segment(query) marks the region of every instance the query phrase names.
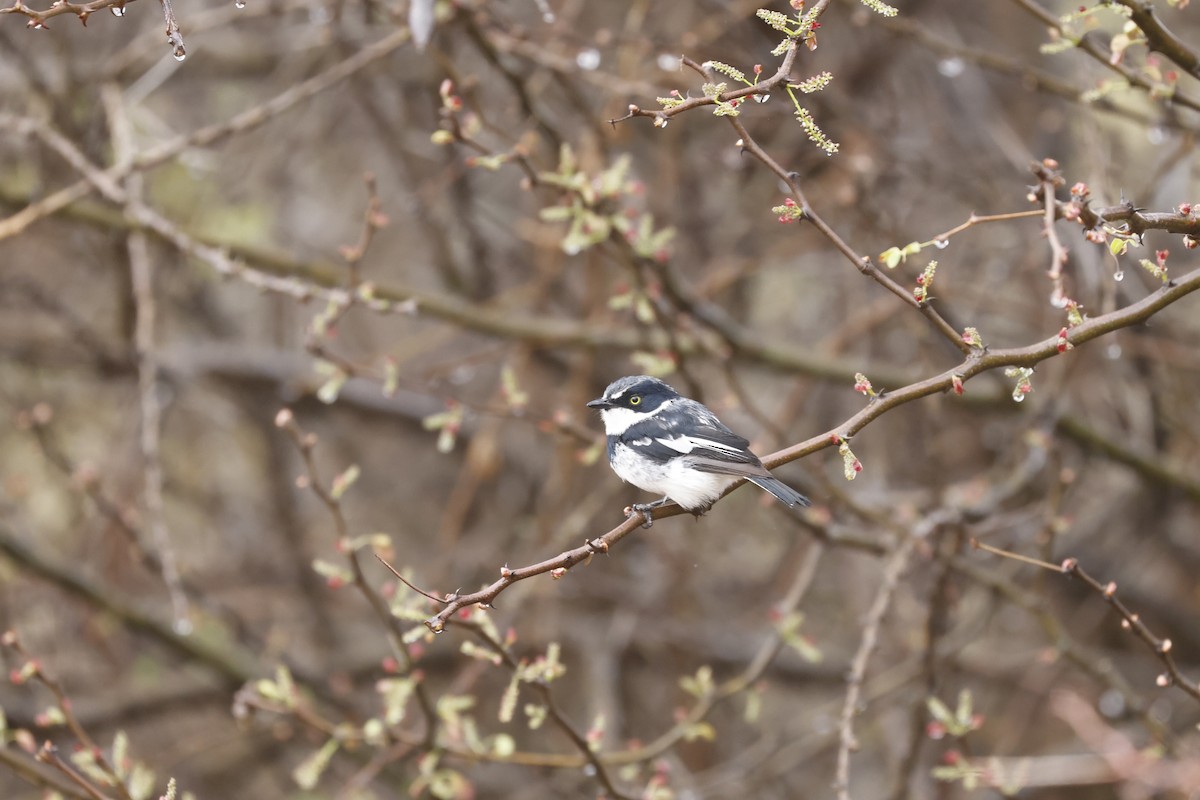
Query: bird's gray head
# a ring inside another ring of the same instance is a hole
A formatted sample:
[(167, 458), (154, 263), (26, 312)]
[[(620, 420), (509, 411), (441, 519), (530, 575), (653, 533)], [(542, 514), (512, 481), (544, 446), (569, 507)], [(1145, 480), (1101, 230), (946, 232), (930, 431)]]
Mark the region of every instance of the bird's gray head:
[(601, 397), (587, 403), (587, 407), (599, 409), (609, 435), (620, 434), (632, 424), (654, 414), (666, 403), (681, 396), (671, 386), (656, 378), (644, 375), (622, 377), (609, 385)]

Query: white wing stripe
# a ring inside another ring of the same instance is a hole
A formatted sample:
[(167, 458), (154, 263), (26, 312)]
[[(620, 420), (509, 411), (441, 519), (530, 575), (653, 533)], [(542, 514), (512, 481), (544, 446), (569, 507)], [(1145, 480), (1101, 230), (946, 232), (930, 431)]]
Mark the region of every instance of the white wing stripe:
[(683, 454), (690, 453), (694, 446), (689, 437), (681, 436), (671, 438), (657, 438), (656, 442), (678, 452)]
[(682, 435), (672, 438), (657, 438), (657, 442), (682, 454), (690, 453), (695, 449), (718, 451), (736, 455), (743, 453), (742, 449), (737, 447), (707, 439), (690, 436)]

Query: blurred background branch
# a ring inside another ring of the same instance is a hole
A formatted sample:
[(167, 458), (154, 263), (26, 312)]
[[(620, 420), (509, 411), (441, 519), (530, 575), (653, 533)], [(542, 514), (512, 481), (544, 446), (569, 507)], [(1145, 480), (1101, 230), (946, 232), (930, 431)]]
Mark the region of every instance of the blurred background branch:
[[(255, 0), (191, 4), (16, 2), (0, 7), (0, 627), (11, 684), (0, 702), (0, 797), (282, 797), (795, 798), (825, 786), (851, 797), (1190, 797), (1200, 748), (1197, 522), (1200, 478), (1197, 176), (1197, 26), (1186, 2), (845, 3)], [(603, 432), (583, 405), (615, 376), (654, 372), (713, 408), (816, 504), (802, 516), (738, 490), (696, 522), (666, 506), (649, 532), (621, 512), (644, 497), (606, 469)], [(1070, 581), (1034, 566), (1070, 557), (1088, 568)]]

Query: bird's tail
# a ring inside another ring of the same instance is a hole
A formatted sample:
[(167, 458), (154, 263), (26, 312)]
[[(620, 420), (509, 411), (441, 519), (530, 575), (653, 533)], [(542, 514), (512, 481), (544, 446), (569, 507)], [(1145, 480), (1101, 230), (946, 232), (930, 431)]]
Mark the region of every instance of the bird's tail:
[(808, 498), (772, 476), (748, 476), (748, 480), (770, 493), (789, 507), (807, 507), (812, 504)]

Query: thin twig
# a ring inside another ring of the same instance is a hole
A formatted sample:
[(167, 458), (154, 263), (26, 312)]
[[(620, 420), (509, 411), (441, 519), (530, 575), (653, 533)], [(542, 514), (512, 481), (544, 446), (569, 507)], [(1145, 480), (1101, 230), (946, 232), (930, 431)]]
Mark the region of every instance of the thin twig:
[[(47, 739), (39, 749), (35, 757), (37, 761), (49, 765), (61, 773), (84, 792), (85, 796), (94, 800), (109, 800), (108, 796), (104, 794), (79, 772), (65, 762), (59, 757), (57, 748)], [(128, 797), (128, 793), (123, 796)]]
[[(656, 110), (647, 110), (633, 104), (629, 105), (627, 114), (621, 117), (608, 120), (613, 125), (638, 117), (649, 117), (654, 119), (657, 126), (664, 127), (670, 119), (699, 107), (734, 101), (757, 95), (768, 95), (774, 87), (787, 82), (799, 50), (799, 42), (793, 39), (785, 53), (775, 74), (752, 85), (730, 90), (712, 97), (706, 96), (689, 97), (678, 104), (666, 109)], [(681, 63), (697, 70), (702, 75), (706, 74), (702, 68), (692, 60), (682, 56)]]
[(1036, 210), (1027, 210), (1027, 211), (1003, 213), (988, 215), (978, 215), (972, 212), (967, 220), (952, 228), (933, 237), (931, 242), (944, 242), (964, 231), (977, 225), (1011, 221), (1041, 216), (1043, 212)]
[(963, 353), (969, 353), (970, 347), (964, 342), (960, 331), (955, 330), (929, 302), (916, 299), (911, 291), (898, 283), (880, 269), (870, 257), (859, 254), (820, 216), (809, 202), (800, 184), (799, 174), (784, 169), (752, 136), (738, 117), (726, 117), (738, 135), (741, 149), (759, 160), (786, 185), (803, 212), (803, 219), (810, 223), (858, 270), (922, 314), (945, 339)]
[(908, 36), (940, 56), (960, 59), (994, 73), (1010, 76), (1018, 80), (1024, 91), (1039, 91), (1088, 109), (1118, 116), (1147, 126), (1156, 125), (1193, 129), (1189, 123), (1174, 114), (1164, 119), (1163, 115), (1119, 105), (1105, 96), (1090, 102), (1084, 102), (1085, 89), (1073, 85), (1052, 74), (1036, 68), (1029, 58), (1012, 58), (985, 50), (976, 42), (958, 44), (938, 35), (925, 20), (903, 16), (886, 17), (873, 14), (868, 17), (871, 23), (878, 25), (891, 32)]
[(445, 598), (435, 595), (416, 586), (406, 578), (380, 554), (375, 553), (375, 557), (401, 582), (411, 590), (439, 604), (444, 604), (448, 602)]
[(1186, 677), (1179, 669), (1172, 651), (1172, 641), (1167, 638), (1160, 638), (1153, 634), (1141, 619), (1139, 614), (1131, 610), (1118, 596), (1116, 582), (1103, 583), (1085, 571), (1076, 558), (1066, 558), (1058, 565), (989, 546), (973, 541), (973, 546), (1004, 558), (1015, 560), (1069, 576), (1077, 577), (1092, 590), (1098, 594), (1122, 616), (1122, 628), (1133, 631), (1153, 652), (1168, 670), (1158, 676), (1157, 683), (1160, 687), (1175, 685), (1194, 698), (1200, 701), (1200, 685)]
[[(211, 146), (233, 135), (254, 129), (320, 92), (332, 87), (407, 43), (411, 38), (408, 28), (400, 28), (380, 40), (362, 47), (347, 58), (313, 77), (292, 86), (261, 104), (235, 115), (226, 121), (213, 124), (146, 149), (131, 164), (114, 166), (103, 174), (109, 181), (119, 179), (131, 170), (143, 171), (159, 165), (192, 148)], [(0, 241), (22, 232), (36, 221), (52, 214), (85, 197), (98, 187), (93, 180), (85, 178), (53, 193), (0, 221)]]
[(157, 642), (190, 663), (196, 663), (210, 670), (224, 687), (233, 688), (255, 679), (260, 674), (257, 659), (251, 652), (232, 642), (211, 641), (203, 637), (179, 635), (170, 624), (162, 621), (158, 615), (139, 608), (125, 598), (113, 593), (110, 588), (86, 578), (67, 566), (51, 561), (24, 544), (12, 529), (0, 521), (0, 554), (11, 560), (29, 574), (43, 579), (65, 592), (120, 621), (131, 630)]
[[(1108, 47), (1098, 42), (1096, 37), (1086, 34), (1078, 38), (1076, 45), (1077, 49), (1081, 50), (1101, 65), (1115, 72), (1131, 85), (1139, 88), (1151, 95), (1160, 88), (1151, 80), (1140, 72), (1112, 58), (1112, 54)], [(1019, 6), (1065, 38), (1070, 36), (1059, 17), (1032, 0), (1012, 0)], [(1190, 95), (1179, 92), (1177, 89), (1170, 94), (1170, 103), (1194, 110), (1200, 110), (1200, 101)]]
[(947, 558), (952, 569), (978, 584), (994, 591), (1006, 601), (1032, 615), (1043, 629), (1046, 639), (1056, 652), (1085, 674), (1124, 697), (1131, 712), (1137, 716), (1158, 743), (1168, 742), (1172, 735), (1160, 719), (1150, 712), (1150, 705), (1112, 661), (1076, 640), (1071, 629), (1048, 609), (1044, 597), (992, 570), (981, 568), (977, 559), (956, 555)]
[(916, 543), (921, 538), (911, 533), (898, 544), (886, 562), (874, 600), (865, 620), (858, 649), (852, 661), (847, 681), (848, 686), (840, 717), (835, 788), (839, 800), (849, 800), (850, 754), (859, 748), (853, 730), (853, 721), (858, 711), (859, 700), (869, 660), (877, 645), (881, 623), (891, 603), (891, 599)]
[(182, 61), (186, 56), (186, 49), (170, 0), (159, 0), (164, 17), (166, 37), (175, 59)]
[[(758, 683), (785, 645), (782, 626), (775, 626), (754, 655), (740, 672), (719, 684), (709, 693), (702, 697), (669, 729), (647, 743), (638, 745), (626, 750), (601, 754), (598, 759), (607, 766), (631, 765), (650, 761), (662, 755), (688, 736), (696, 724), (704, 720), (718, 705), (741, 694)], [(815, 543), (806, 550), (804, 559), (780, 601), (772, 609), (782, 619), (788, 618), (798, 608), (810, 589), (826, 549), (823, 544)], [(587, 762), (580, 757), (522, 754), (522, 764), (562, 768), (582, 768)]]
[[(550, 719), (568, 738), (594, 772), (596, 778), (609, 796), (618, 800), (632, 800), (631, 796), (618, 789), (601, 758), (586, 738), (567, 717), (557, 702), (550, 683), (545, 680), (535, 680), (524, 683), (537, 693)], [(481, 625), (470, 625), (470, 630), (500, 657), (502, 663), (514, 674), (520, 669), (521, 665), (506, 646)]]
[(47, 28), (46, 21), (63, 14), (75, 14), (85, 26), (90, 15), (96, 12), (107, 8), (124, 9), (125, 5), (137, 0), (95, 0), (85, 3), (73, 3), (66, 0), (56, 0), (44, 11), (32, 8), (20, 0), (15, 0), (11, 6), (0, 8), (0, 15), (7, 14), (18, 14), (29, 18), (29, 27)]
[(1043, 231), (1050, 248), (1050, 264), (1047, 274), (1051, 282), (1051, 304), (1057, 307), (1065, 307), (1070, 301), (1064, 287), (1063, 270), (1068, 260), (1068, 252), (1057, 235), (1055, 224), (1058, 218), (1058, 204), (1055, 196), (1056, 188), (1064, 182), (1057, 170), (1057, 165), (1047, 162), (1033, 164), (1033, 171), (1039, 179), (1043, 204)]
[[(161, 575), (170, 596), (176, 630), (182, 634), (191, 631), (189, 603), (179, 572), (175, 551), (167, 525), (163, 489), (164, 477), (161, 455), (162, 408), (159, 396), (159, 365), (155, 331), (157, 306), (154, 287), (154, 272), (146, 232), (135, 229), (129, 232), (126, 240), (135, 310), (135, 345), (138, 361), (138, 382), (141, 417), (140, 438), (143, 463), (142, 490), (148, 528), (161, 564)], [(103, 87), (102, 96), (108, 117), (115, 161), (119, 164), (129, 163), (134, 155), (133, 134), (119, 88), (110, 84)], [(141, 173), (130, 173), (124, 178), (128, 205), (141, 204), (143, 182)]]
[[(345, 556), (355, 588), (367, 601), (386, 634), (386, 638), (393, 655), (407, 673), (415, 669), (414, 659), (404, 642), (404, 630), (388, 604), (367, 580), (357, 553), (350, 545), (350, 530), (341, 506), (341, 500), (322, 482), (315, 458), (314, 451), (318, 440), (316, 435), (303, 431), (290, 409), (283, 409), (276, 416), (276, 426), (287, 433), (297, 448), (305, 464), (307, 475), (302, 483), (318, 497), (333, 519), (338, 545), (346, 548)], [(425, 747), (431, 747), (436, 739), (439, 724), (435, 706), (424, 685), (418, 682), (413, 689), (426, 724)]]
[[(1034, 366), (1043, 361), (1063, 354), (1057, 335), (1025, 347), (993, 350), (975, 350), (959, 365), (938, 375), (880, 395), (860, 411), (833, 429), (764, 457), (763, 464), (771, 469), (827, 448), (858, 433), (876, 419), (896, 407), (930, 395), (944, 393), (982, 373), (1009, 366)], [(516, 569), (502, 568), (500, 578), (487, 587), (469, 594), (455, 594), (440, 612), (425, 622), (431, 630), (439, 633), (458, 610), (476, 604), (488, 604), (514, 583), (547, 573), (560, 577), (577, 564), (588, 562), (595, 552), (605, 552), (636, 529), (643, 519), (636, 514), (599, 537), (543, 561)], [(1071, 330), (1070, 341), (1076, 346), (1119, 329), (1141, 323), (1163, 308), (1200, 289), (1200, 269), (1172, 281), (1141, 300), (1121, 309), (1085, 321)], [(686, 513), (678, 505), (668, 504), (652, 510), (654, 520)], [(742, 483), (733, 483), (725, 493), (735, 490)]]
[(1008, 551), (1003, 550), (989, 545), (976, 539), (971, 539), (971, 547), (1017, 561), (1018, 561), (1042, 568), (1057, 571), (1061, 571), (1061, 566), (1039, 559)]
[(68, 784), (37, 767), (25, 757), (30, 754), (23, 748), (14, 747), (0, 748), (0, 766), (2, 766), (24, 781), (49, 793), (57, 793), (72, 800), (95, 800), (95, 796), (90, 789), (77, 788), (77, 783)]
[(1131, 10), (1130, 18), (1146, 36), (1146, 45), (1150, 50), (1163, 54), (1193, 77), (1200, 78), (1200, 53), (1193, 49), (1160, 22), (1156, 14), (1153, 4), (1142, 0), (1115, 0)]
[[(17, 670), (18, 674), (24, 673), (21, 682), (33, 680), (45, 687), (54, 696), (55, 704), (67, 727), (76, 738), (82, 748), (88, 751), (95, 763), (122, 800), (132, 800), (128, 787), (118, 771), (104, 751), (94, 740), (80, 722), (74, 711), (72, 703), (61, 683), (46, 672), (40, 661), (27, 651), (15, 631), (6, 631), (0, 639), (0, 644), (16, 653), (25, 661), (25, 665)], [(57, 759), (56, 750), (51, 742), (47, 741), (38, 753), (38, 760), (56, 767), (82, 788), (87, 789), (91, 784)], [(92, 788), (98, 798), (103, 798), (102, 793)]]

